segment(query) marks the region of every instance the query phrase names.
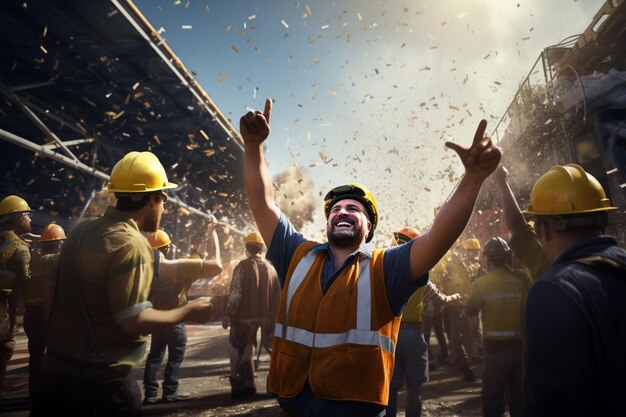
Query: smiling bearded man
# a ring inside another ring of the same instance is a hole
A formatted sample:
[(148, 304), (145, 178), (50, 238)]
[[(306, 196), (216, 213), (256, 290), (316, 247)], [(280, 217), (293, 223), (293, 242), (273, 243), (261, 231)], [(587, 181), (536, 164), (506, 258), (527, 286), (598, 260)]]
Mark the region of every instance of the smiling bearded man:
[(363, 204), (356, 200), (350, 199), (346, 199), (336, 203), (331, 210), (327, 224), (327, 238), (330, 243), (339, 247), (351, 247), (360, 242), (368, 234), (372, 227), (371, 218)]

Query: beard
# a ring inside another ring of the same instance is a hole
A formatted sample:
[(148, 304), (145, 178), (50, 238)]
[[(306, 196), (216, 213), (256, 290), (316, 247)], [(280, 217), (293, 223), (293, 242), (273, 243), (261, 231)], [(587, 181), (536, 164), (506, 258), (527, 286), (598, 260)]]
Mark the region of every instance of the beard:
[(146, 216), (144, 221), (140, 228), (140, 230), (144, 232), (148, 232), (152, 233), (157, 231), (159, 227), (160, 221), (160, 217), (161, 217), (159, 213), (155, 211), (150, 211)]
[(30, 233), (32, 230), (30, 222), (22, 218), (16, 222), (14, 230), (14, 233), (19, 236), (25, 234)]
[(345, 248), (359, 246), (362, 240), (364, 235), (360, 229), (352, 228), (347, 230), (343, 230), (335, 227), (332, 227), (327, 233), (328, 242), (334, 246)]

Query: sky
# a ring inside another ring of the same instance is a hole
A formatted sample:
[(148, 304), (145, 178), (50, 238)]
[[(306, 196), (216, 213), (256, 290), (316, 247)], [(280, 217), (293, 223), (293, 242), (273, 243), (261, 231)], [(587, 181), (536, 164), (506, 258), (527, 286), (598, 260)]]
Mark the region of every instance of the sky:
[[(424, 230), (432, 223), (434, 210), (447, 199), (464, 170), (456, 154), (442, 145), (449, 139), (468, 147), (480, 119), (487, 119), (490, 134), (543, 49), (585, 30), (604, 0), (448, 0), (426, 1), (393, 0), (383, 1), (347, 0), (343, 1), (135, 0), (137, 5), (237, 130), (240, 117), (250, 109), (262, 109), (266, 96), (274, 99), (266, 156), (271, 174), (291, 172), (295, 163), (297, 175), (312, 183), (312, 197), (321, 209), (323, 195), (335, 185), (358, 182), (366, 186), (377, 198), (380, 215), (379, 232), (385, 235), (408, 225)], [(309, 235), (320, 231), (323, 224), (322, 209), (316, 211)]]

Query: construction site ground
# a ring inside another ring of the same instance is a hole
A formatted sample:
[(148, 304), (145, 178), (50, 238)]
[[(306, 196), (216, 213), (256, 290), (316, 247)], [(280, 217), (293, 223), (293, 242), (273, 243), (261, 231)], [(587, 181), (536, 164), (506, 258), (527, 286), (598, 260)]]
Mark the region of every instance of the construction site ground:
[[(283, 415), (275, 397), (267, 393), (265, 386), (269, 365), (269, 356), (265, 351), (260, 357), (260, 365), (257, 372), (257, 397), (246, 400), (235, 400), (230, 398), (228, 330), (224, 330), (220, 323), (211, 323), (204, 325), (188, 325), (188, 344), (185, 358), (180, 371), (180, 391), (192, 394), (189, 400), (173, 403), (159, 403), (144, 406), (144, 416), (245, 416), (266, 417)], [(423, 386), (423, 416), (481, 416), (480, 379), (482, 364), (475, 361), (473, 368), (477, 378), (477, 382), (465, 382), (459, 369), (451, 365), (438, 366), (436, 370), (430, 372), (430, 381)], [(0, 415), (19, 417), (28, 416), (29, 410), (28, 387), (28, 359), (27, 338), (22, 328), (18, 327), (16, 351), (9, 365), (5, 385), (0, 402)], [(137, 380), (142, 387), (143, 366), (134, 371)], [(400, 409), (403, 409), (405, 395), (401, 390), (399, 401)], [(404, 416), (404, 412), (399, 412), (398, 416)], [(161, 378), (164, 363), (160, 370)], [(437, 350), (434, 337), (432, 341)]]

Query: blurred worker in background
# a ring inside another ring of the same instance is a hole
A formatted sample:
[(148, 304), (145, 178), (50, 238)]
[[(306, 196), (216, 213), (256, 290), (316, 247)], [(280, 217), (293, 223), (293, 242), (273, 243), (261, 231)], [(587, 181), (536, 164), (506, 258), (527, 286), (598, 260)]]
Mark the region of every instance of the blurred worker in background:
[[(461, 299), (459, 293), (447, 296), (440, 292), (432, 282), (428, 281), (426, 285), (414, 292), (404, 308), (399, 330), (395, 356), (395, 362), (390, 387), (389, 399), (386, 417), (396, 417), (398, 392), (406, 384), (406, 402), (405, 413), (406, 417), (421, 417), (421, 387), (428, 379), (428, 352), (427, 345), (422, 332), (422, 323), (423, 303), (427, 300), (440, 304), (447, 304)], [(393, 246), (407, 243), (421, 235), (415, 228), (406, 227), (394, 233)]]
[(281, 405), (290, 415), (315, 417), (336, 415), (365, 417), (384, 416), (389, 397), (389, 386), (394, 364), (394, 352), (403, 308), (412, 294), (427, 283), (428, 271), (437, 263), (463, 231), (471, 215), (482, 184), (499, 163), (501, 153), (484, 134), (487, 122), (481, 121), (469, 150), (451, 142), (445, 144), (458, 154), (466, 171), (454, 193), (438, 213), (429, 232), (405, 244), (383, 250), (373, 250), (369, 245), (378, 222), (378, 207), (374, 197), (362, 184), (348, 184), (333, 188), (323, 199), (328, 243), (311, 242), (297, 231), (275, 203), (272, 181), (265, 162), (263, 144), (270, 132), (271, 100), (266, 99), (264, 111), (250, 111), (240, 119), (240, 129), (244, 142), (244, 178), (250, 206), (260, 233), (269, 245), (267, 257), (276, 268), (283, 290), (278, 314), (268, 381), (268, 391), (277, 394)]
[[(429, 367), (429, 371), (433, 371), (437, 369), (438, 364), (442, 365), (448, 363), (448, 343), (444, 329), (444, 307), (442, 304), (423, 299), (423, 333), (428, 349)], [(429, 272), (429, 281), (439, 288), (443, 287), (441, 285), (445, 271), (443, 259)], [(431, 344), (430, 340), (432, 331), (434, 331), (438, 345), (438, 352), (436, 356)]]
[[(476, 380), (475, 376), (470, 363), (470, 357), (473, 345), (470, 319), (466, 316), (462, 303), (445, 306), (444, 313), (449, 321), (448, 333), (449, 341), (449, 348), (452, 359), (461, 370), (465, 381), (472, 382)], [(443, 257), (446, 267), (442, 282), (442, 291), (448, 294), (453, 293), (459, 293), (464, 300), (468, 297), (471, 286), (471, 276), (470, 271), (457, 252), (462, 252), (458, 249), (459, 243)]]
[[(168, 310), (187, 304), (186, 291), (195, 279), (212, 277), (222, 272), (222, 267), (216, 231), (217, 222), (214, 218), (207, 228), (206, 237), (209, 242), (208, 258), (167, 260), (171, 244), (170, 236), (161, 229), (149, 235), (148, 239), (151, 246), (155, 251), (154, 281), (149, 298), (154, 308)], [(184, 323), (179, 323), (158, 332), (154, 332), (151, 336), (150, 350), (146, 358), (143, 381), (144, 387), (144, 404), (154, 404), (158, 399), (159, 385), (157, 381), (158, 371), (167, 349), (168, 357), (164, 372), (162, 387), (162, 400), (166, 402), (182, 401), (189, 398), (190, 394), (177, 391), (179, 387), (178, 373), (183, 360), (187, 343), (187, 333)]]
[(44, 227), (38, 240), (37, 250), (33, 252), (31, 262), (31, 279), (27, 280), (24, 289), (24, 302), (25, 306), (23, 327), (28, 338), (29, 364), (29, 394), (32, 399), (41, 373), (41, 368), (46, 346), (45, 337), (46, 318), (49, 311), (44, 315), (43, 295), (44, 291), (50, 291), (54, 284), (58, 270), (60, 252), (66, 237), (64, 229), (56, 224), (49, 224)]
[(76, 226), (64, 244), (46, 335), (47, 348), (41, 377), (31, 411), (31, 416), (50, 415), (77, 416), (96, 415), (141, 416), (141, 391), (131, 371), (139, 366), (145, 353), (146, 336), (185, 321), (204, 322), (210, 318), (212, 306), (208, 298), (197, 299), (181, 307), (166, 311), (154, 309), (148, 298), (154, 276), (154, 256), (148, 241), (141, 232), (154, 232), (158, 229), (167, 196), (165, 190), (177, 187), (168, 181), (165, 171), (157, 157), (153, 153), (133, 151), (125, 155), (113, 168), (108, 188), (117, 198), (116, 206), (107, 208), (102, 216), (82, 222)]
[(530, 416), (611, 416), (624, 415), (623, 395), (626, 390), (626, 327), (623, 322), (626, 315), (626, 250), (619, 247), (615, 238), (603, 234), (608, 222), (608, 212), (614, 210), (599, 181), (577, 164), (553, 165), (534, 185), (525, 214), (533, 216), (535, 223), (534, 232), (527, 229), (528, 241), (531, 245), (534, 237), (544, 249), (551, 266), (534, 282), (529, 290), (525, 313), (525, 383), (526, 405)]
[(468, 315), (477, 316), (481, 312), (485, 355), (482, 380), (483, 417), (503, 417), (507, 402), (511, 417), (523, 417), (522, 372), (522, 343), (521, 306), (522, 298), (527, 282), (512, 273), (508, 265), (510, 249), (505, 240), (499, 237), (492, 237), (485, 246), (483, 252), (487, 266), (487, 273), (474, 282), (469, 296), (465, 303), (465, 309)]
[(501, 201), (505, 222), (511, 234), (509, 245), (515, 257), (526, 269), (531, 280), (538, 278), (543, 272), (549, 268), (550, 262), (544, 249), (537, 237), (531, 224), (527, 222), (523, 214), (507, 181), (508, 171), (504, 166), (499, 166), (494, 173), (493, 177), (493, 181), (500, 194)]
[(270, 346), (274, 333), (276, 316), (280, 300), (280, 286), (275, 268), (265, 259), (261, 256), (264, 248), (264, 242), (259, 232), (252, 232), (245, 238), (245, 245), (247, 258), (238, 263), (233, 272), (230, 289), (230, 293), (225, 310), (226, 316), (223, 323), (224, 328), (230, 327), (229, 343), (231, 347), (230, 352), (230, 371), (231, 397), (236, 398), (244, 398), (252, 396), (256, 393), (254, 378), (255, 374), (254, 356), (257, 345), (257, 331), (261, 330), (261, 342), (258, 348), (260, 353), (264, 346), (270, 352)]
[(15, 332), (17, 301), (20, 293), (25, 283), (31, 277), (30, 266), (31, 255), (28, 244), (18, 236), (31, 232), (31, 220), (29, 215), (32, 211), (26, 201), (17, 195), (10, 195), (0, 200), (0, 334), (0, 397), (2, 394), (7, 366), (13, 354), (15, 346)]

